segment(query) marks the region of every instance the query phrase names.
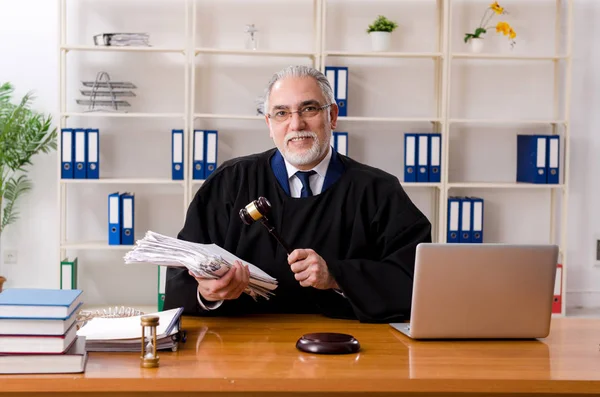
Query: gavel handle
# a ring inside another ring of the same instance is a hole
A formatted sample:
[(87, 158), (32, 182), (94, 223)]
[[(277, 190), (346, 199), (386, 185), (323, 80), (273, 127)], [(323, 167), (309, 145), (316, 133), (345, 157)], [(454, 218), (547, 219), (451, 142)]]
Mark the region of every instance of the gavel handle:
[(266, 227), (269, 232), (286, 251), (288, 255), (290, 255), (292, 251), (289, 247), (288, 244), (283, 241), (283, 240), (275, 230), (275, 228), (269, 224), (268, 220), (264, 217), (260, 219), (261, 223)]

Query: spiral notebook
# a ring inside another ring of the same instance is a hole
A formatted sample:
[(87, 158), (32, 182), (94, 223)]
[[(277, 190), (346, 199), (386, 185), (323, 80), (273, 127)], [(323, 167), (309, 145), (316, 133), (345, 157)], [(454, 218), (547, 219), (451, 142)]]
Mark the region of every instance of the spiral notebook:
[(163, 350), (166, 349), (177, 350), (181, 330), (180, 323), (181, 316), (183, 312), (183, 308), (176, 308), (171, 310), (135, 316), (118, 318), (103, 318), (99, 317), (93, 318), (86, 323), (82, 328), (78, 330), (77, 335), (86, 337), (86, 351), (140, 351), (140, 340), (142, 332), (141, 321), (141, 317), (151, 315), (159, 317), (159, 324), (156, 331), (157, 337), (157, 349)]

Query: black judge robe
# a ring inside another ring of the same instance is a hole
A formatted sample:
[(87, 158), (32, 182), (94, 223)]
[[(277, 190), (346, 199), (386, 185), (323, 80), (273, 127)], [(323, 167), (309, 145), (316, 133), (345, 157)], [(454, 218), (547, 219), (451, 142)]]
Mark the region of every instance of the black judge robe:
[[(226, 300), (218, 309), (206, 311), (197, 303), (197, 282), (183, 268), (169, 268), (167, 274), (164, 310), (184, 306), (184, 314), (214, 316), (259, 313), (320, 313), (328, 317), (357, 319), (363, 322), (393, 322), (409, 319), (410, 313), (416, 245), (423, 242), (431, 242), (431, 224), (418, 208), (413, 204), (395, 177), (383, 171), (357, 162), (334, 152), (332, 157), (343, 164), (344, 173), (320, 194), (306, 198), (293, 198), (287, 194), (276, 178), (269, 161), (278, 149), (227, 161), (208, 178), (196, 194), (188, 210), (184, 226), (178, 235), (180, 239), (201, 243), (214, 243), (263, 270), (279, 282), (269, 301), (259, 296), (256, 301), (245, 293), (235, 300)], [(311, 248), (325, 260), (344, 296), (331, 289), (323, 290), (300, 286), (288, 264), (286, 252), (261, 224), (244, 225), (238, 211), (260, 196), (266, 197), (272, 205), (269, 220), (291, 248)]]

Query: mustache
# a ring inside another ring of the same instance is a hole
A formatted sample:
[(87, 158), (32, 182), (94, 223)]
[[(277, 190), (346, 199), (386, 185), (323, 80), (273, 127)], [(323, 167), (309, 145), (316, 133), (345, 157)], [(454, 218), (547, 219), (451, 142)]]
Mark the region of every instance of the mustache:
[(318, 141), (316, 133), (311, 131), (300, 131), (298, 132), (291, 132), (285, 135), (284, 140), (285, 144), (286, 144), (291, 140), (295, 138), (312, 138), (316, 141)]

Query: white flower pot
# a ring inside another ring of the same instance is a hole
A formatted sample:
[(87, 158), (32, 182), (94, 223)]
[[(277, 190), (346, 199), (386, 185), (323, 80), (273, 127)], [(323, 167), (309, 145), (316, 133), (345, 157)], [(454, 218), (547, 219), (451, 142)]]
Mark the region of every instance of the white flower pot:
[(391, 32), (370, 32), (369, 34), (371, 38), (372, 48), (373, 51), (386, 51), (390, 48), (391, 40)]
[(482, 38), (471, 38), (468, 40), (471, 51), (471, 52), (475, 53), (479, 53), (483, 50), (484, 41)]

